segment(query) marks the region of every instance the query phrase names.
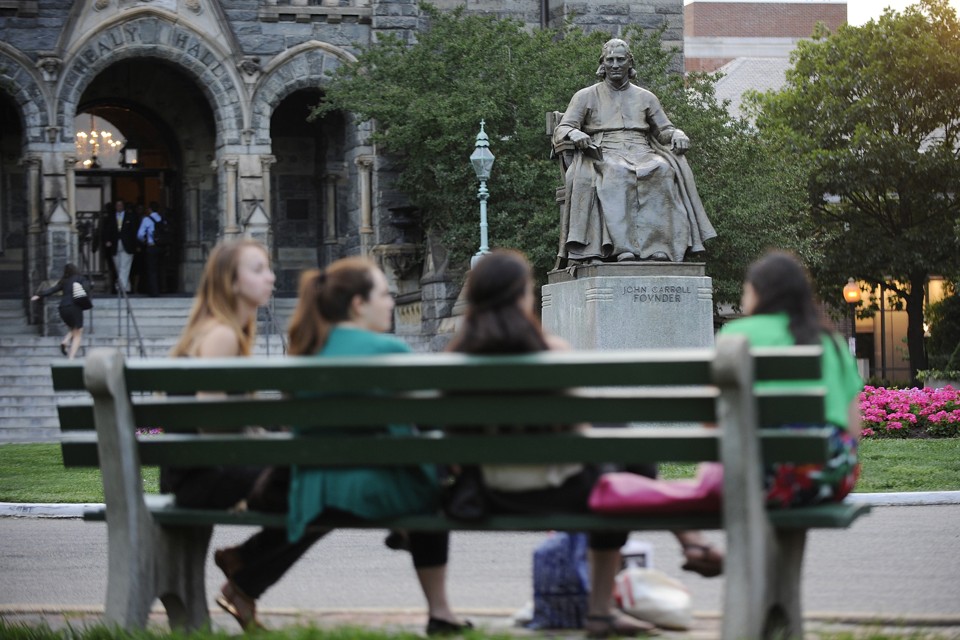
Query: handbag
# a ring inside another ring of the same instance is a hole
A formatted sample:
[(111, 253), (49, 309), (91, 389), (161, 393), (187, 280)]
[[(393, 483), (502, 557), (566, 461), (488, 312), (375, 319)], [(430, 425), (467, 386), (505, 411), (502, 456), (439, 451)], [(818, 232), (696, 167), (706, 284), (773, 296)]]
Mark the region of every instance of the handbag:
[(488, 513), (485, 494), (485, 488), (480, 468), (474, 465), (462, 466), (458, 474), (449, 474), (442, 482), (441, 497), (441, 508), (448, 517), (459, 520), (474, 521), (483, 519)]
[(81, 283), (77, 281), (74, 281), (72, 287), (72, 296), (74, 304), (83, 310), (88, 310), (94, 307), (87, 291)]
[(614, 597), (619, 607), (632, 616), (651, 623), (661, 628), (675, 630), (687, 630), (692, 626), (693, 618), (691, 597), (689, 592), (683, 584), (660, 571), (651, 568), (629, 567), (619, 572), (615, 579)]
[(721, 505), (723, 478), (722, 464), (717, 463), (701, 463), (693, 480), (660, 480), (634, 474), (621, 472), (604, 474), (594, 486), (589, 499), (589, 506), (594, 512), (612, 514), (654, 514), (707, 513), (719, 512)]

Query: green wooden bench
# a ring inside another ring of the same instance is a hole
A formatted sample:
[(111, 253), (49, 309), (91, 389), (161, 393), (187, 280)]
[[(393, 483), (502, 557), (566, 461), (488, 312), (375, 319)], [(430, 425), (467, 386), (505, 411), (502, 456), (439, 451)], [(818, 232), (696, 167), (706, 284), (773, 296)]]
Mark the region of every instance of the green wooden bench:
[[(766, 461), (820, 462), (826, 457), (826, 433), (757, 429), (760, 424), (823, 422), (822, 391), (754, 392), (754, 380), (815, 378), (819, 370), (818, 346), (750, 351), (742, 337), (721, 337), (716, 349), (653, 351), (544, 353), (522, 356), (483, 357), (441, 354), (328, 359), (296, 358), (252, 358), (221, 360), (153, 359), (126, 361), (117, 350), (93, 350), (85, 362), (53, 365), (55, 390), (88, 389), (93, 400), (59, 406), (65, 466), (101, 466), (106, 510), (87, 514), (90, 519), (106, 519), (110, 543), (106, 618), (127, 627), (143, 627), (154, 599), (161, 598), (173, 626), (197, 627), (209, 620), (204, 585), (205, 559), (213, 524), (283, 526), (283, 515), (177, 508), (167, 497), (143, 494), (140, 465), (179, 464), (292, 465), (403, 465), (419, 463), (562, 463), (723, 461), (725, 468), (723, 514), (653, 517), (558, 514), (547, 516), (493, 516), (478, 522), (455, 521), (438, 514), (348, 525), (411, 530), (611, 530), (726, 529), (727, 550), (723, 637), (729, 639), (771, 637), (780, 630), (801, 637), (800, 581), (806, 530), (847, 527), (869, 507), (841, 504), (784, 511), (765, 511), (761, 487), (761, 462)], [(595, 429), (587, 434), (482, 435), (462, 427), (484, 424), (553, 424), (579, 422), (644, 422), (661, 424), (627, 429)], [(444, 426), (444, 433), (423, 429), (419, 436), (390, 437), (369, 428), (393, 423)], [(308, 436), (279, 431), (256, 435), (235, 432), (246, 425), (301, 426)], [(136, 437), (137, 427), (164, 427), (165, 435)], [(224, 391), (230, 396), (195, 398), (195, 390)], [(720, 429), (693, 427), (688, 423), (717, 423)], [(301, 392), (320, 392), (305, 399)]]

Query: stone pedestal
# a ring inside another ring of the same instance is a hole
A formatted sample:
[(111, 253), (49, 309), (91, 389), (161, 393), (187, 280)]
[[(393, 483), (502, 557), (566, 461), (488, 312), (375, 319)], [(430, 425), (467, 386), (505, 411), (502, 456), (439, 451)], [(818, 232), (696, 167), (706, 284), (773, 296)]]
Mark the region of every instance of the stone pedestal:
[(712, 289), (711, 279), (706, 277), (704, 263), (643, 263), (608, 263), (576, 267), (548, 273), (548, 284), (542, 288), (542, 320), (545, 331), (565, 338), (576, 349), (642, 349), (700, 347), (712, 347), (714, 343)]

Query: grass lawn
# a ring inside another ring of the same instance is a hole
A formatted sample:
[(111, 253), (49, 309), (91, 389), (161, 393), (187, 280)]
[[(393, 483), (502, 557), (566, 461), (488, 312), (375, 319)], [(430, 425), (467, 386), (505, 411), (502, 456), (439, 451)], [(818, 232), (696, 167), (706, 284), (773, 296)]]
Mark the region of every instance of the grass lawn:
[[(232, 634), (221, 631), (202, 630), (190, 633), (174, 631), (153, 630), (130, 632), (100, 626), (80, 627), (56, 631), (44, 626), (33, 627), (7, 623), (0, 616), (0, 636), (6, 640), (227, 640), (248, 637), (241, 634)], [(292, 626), (276, 630), (258, 631), (252, 637), (264, 640), (420, 640), (423, 636), (413, 632), (391, 632), (353, 627), (321, 628), (310, 626)], [(821, 640), (943, 640), (947, 635), (929, 631), (912, 629), (899, 631), (895, 628), (873, 629), (866, 626), (855, 631), (845, 632), (821, 632), (815, 636)], [(473, 631), (462, 635), (467, 640), (514, 640), (528, 636), (527, 634), (489, 633)], [(550, 632), (542, 632), (528, 637), (551, 638)], [(568, 631), (560, 637), (573, 637)]]
[[(58, 444), (0, 444), (0, 502), (29, 503), (98, 503), (104, 502), (102, 484), (99, 469), (77, 468), (64, 468), (60, 448)], [(157, 468), (144, 468), (144, 483), (150, 493), (158, 491), (159, 481)]]
[[(862, 474), (856, 492), (884, 492), (960, 490), (960, 437), (951, 439), (865, 440), (861, 443)], [(39, 502), (63, 503), (104, 502), (99, 471), (95, 469), (68, 469), (63, 467), (59, 445), (54, 444), (0, 444), (0, 502), (28, 503)], [(695, 464), (661, 464), (662, 478), (692, 477)], [(149, 493), (158, 491), (158, 473), (156, 468), (145, 468), (144, 482)]]

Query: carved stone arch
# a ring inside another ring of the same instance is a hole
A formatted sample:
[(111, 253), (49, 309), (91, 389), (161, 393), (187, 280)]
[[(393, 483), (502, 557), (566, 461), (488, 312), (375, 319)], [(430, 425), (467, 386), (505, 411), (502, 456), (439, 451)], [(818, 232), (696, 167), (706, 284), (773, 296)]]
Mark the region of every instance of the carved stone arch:
[(241, 135), (247, 118), (244, 90), (228, 52), (222, 51), (219, 45), (183, 24), (174, 23), (162, 15), (143, 12), (131, 19), (109, 23), (81, 43), (67, 56), (59, 88), (56, 118), (59, 125), (72, 120), (84, 90), (97, 75), (115, 62), (135, 58), (151, 58), (165, 60), (191, 77), (206, 97), (217, 123), (218, 147), (242, 144)]
[(48, 96), (39, 73), (29, 59), (18, 50), (0, 41), (0, 90), (10, 96), (17, 105), (22, 118), (25, 143), (32, 142), (40, 143), (47, 142), (47, 133), (50, 123)]
[(294, 47), (277, 57), (264, 69), (264, 73), (255, 90), (251, 103), (250, 129), (254, 132), (255, 144), (270, 144), (270, 120), (273, 112), (283, 99), (298, 90), (320, 88), (327, 82), (327, 73), (339, 67), (344, 61), (355, 62), (357, 58), (342, 48), (319, 41), (311, 41)]

